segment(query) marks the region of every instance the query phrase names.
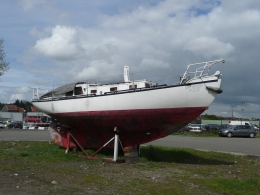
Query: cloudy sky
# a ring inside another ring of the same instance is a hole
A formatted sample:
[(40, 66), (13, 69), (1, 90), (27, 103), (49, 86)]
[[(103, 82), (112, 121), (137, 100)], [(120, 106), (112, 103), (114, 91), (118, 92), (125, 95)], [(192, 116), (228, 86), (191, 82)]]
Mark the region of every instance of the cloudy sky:
[(184, 72), (187, 64), (222, 59), (226, 60), (226, 64), (217, 64), (214, 68), (223, 74), (222, 88), (224, 92), (218, 96), (214, 102), (205, 113), (231, 117), (232, 111), (236, 117), (253, 117), (260, 118), (260, 66), (260, 0), (239, 1), (235, 0), (141, 0), (97, 0), (93, 1), (69, 0), (14, 0), (1, 2), (0, 11), (0, 38), (4, 39), (5, 61), (10, 62), (10, 70), (0, 77), (0, 103), (13, 103), (16, 99), (23, 100), (32, 100), (32, 87), (40, 87), (40, 95), (63, 84), (81, 80), (86, 80), (98, 82), (123, 81), (123, 65), (129, 65), (131, 74), (135, 79), (146, 79), (158, 81), (160, 84), (173, 82), (172, 78), (177, 77)]

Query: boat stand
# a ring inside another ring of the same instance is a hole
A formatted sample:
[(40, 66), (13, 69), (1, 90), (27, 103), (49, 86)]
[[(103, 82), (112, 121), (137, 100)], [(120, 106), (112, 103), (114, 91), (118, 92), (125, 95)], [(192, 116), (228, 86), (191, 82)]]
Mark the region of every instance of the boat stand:
[[(80, 155), (78, 157), (91, 159), (92, 160), (103, 160), (108, 162), (119, 163), (124, 163), (125, 161), (125, 159), (118, 159), (118, 143), (120, 143), (122, 150), (123, 148), (122, 144), (119, 138), (119, 132), (116, 126), (114, 129), (115, 136), (113, 137), (100, 148), (93, 154), (91, 156), (87, 154), (85, 150), (83, 148), (71, 133), (69, 130), (67, 133), (67, 138), (66, 149), (65, 153), (68, 153), (70, 146), (70, 145), (71, 138), (75, 141), (76, 145), (81, 149), (84, 154), (84, 156)], [(109, 144), (109, 143), (114, 140), (114, 155), (113, 159), (111, 158), (101, 158), (95, 157), (96, 154)]]

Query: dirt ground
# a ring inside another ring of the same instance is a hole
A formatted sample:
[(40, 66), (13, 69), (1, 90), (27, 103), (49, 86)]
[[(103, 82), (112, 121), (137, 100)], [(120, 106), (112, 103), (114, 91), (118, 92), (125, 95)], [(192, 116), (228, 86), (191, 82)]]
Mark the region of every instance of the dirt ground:
[[(152, 188), (154, 184), (158, 185), (158, 183), (168, 183), (175, 182), (171, 179), (169, 180), (172, 174), (179, 174), (182, 170), (172, 167), (168, 169), (162, 168), (157, 168), (155, 172), (153, 169), (149, 170), (140, 170), (140, 167), (145, 166), (145, 163), (138, 163), (134, 165), (124, 164), (116, 164), (96, 161), (92, 163), (80, 162), (73, 162), (61, 164), (60, 163), (56, 164), (55, 163), (50, 165), (39, 163), (39, 165), (30, 166), (30, 164), (24, 165), (24, 169), (19, 171), (13, 171), (9, 170), (1, 171), (0, 177), (1, 185), (0, 194), (13, 195), (28, 195), (65, 194), (123, 194), (137, 194), (131, 192), (131, 188), (136, 186), (133, 184), (139, 181), (148, 184)], [(121, 186), (126, 186), (125, 189)], [(143, 189), (139, 191), (143, 192)]]
[(234, 156), (235, 155), (206, 152), (184, 149), (169, 149), (153, 147), (146, 147), (141, 150), (143, 157), (140, 158), (140, 162), (131, 164), (123, 163), (110, 163), (99, 160), (90, 160), (83, 158), (78, 158), (77, 153), (64, 154), (64, 149), (61, 149), (54, 145), (48, 143), (24, 142), (0, 142), (0, 194), (11, 195), (57, 195), (114, 194), (144, 195), (155, 194), (183, 194), (198, 195), (202, 194), (221, 195), (235, 194), (240, 195), (260, 194), (260, 173), (259, 169), (260, 161), (260, 157)]

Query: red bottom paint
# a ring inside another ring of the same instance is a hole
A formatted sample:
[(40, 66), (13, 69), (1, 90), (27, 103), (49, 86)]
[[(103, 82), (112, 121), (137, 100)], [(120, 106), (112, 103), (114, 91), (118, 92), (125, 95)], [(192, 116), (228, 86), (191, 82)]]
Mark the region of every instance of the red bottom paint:
[[(194, 108), (152, 109), (141, 110), (107, 111), (81, 112), (73, 113), (51, 114), (51, 116), (57, 120), (57, 122), (61, 124), (61, 129), (57, 132), (56, 123), (52, 123), (51, 136), (57, 144), (65, 148), (67, 147), (68, 140), (67, 131), (69, 130), (76, 140), (80, 143), (83, 148), (99, 148), (109, 141), (114, 135), (114, 128), (117, 127), (119, 131), (119, 138), (123, 146), (126, 147), (138, 145), (142, 144), (167, 136), (172, 133), (177, 131), (189, 123), (206, 110), (206, 107), (192, 107)], [(75, 141), (70, 141), (70, 148), (76, 147)], [(105, 147), (113, 148), (113, 141)]]

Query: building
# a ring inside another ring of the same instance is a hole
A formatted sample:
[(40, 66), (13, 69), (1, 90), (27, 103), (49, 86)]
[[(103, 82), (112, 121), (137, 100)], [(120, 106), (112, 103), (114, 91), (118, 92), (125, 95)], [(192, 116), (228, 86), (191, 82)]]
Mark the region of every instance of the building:
[(10, 104), (5, 104), (0, 111), (0, 121), (23, 121), (25, 111), (24, 108), (19, 108), (14, 105)]
[(0, 121), (23, 121), (23, 113), (13, 112), (0, 112)]
[(25, 112), (24, 108), (19, 108), (14, 105), (10, 104), (5, 104), (0, 111), (3, 112), (13, 112), (24, 113)]

